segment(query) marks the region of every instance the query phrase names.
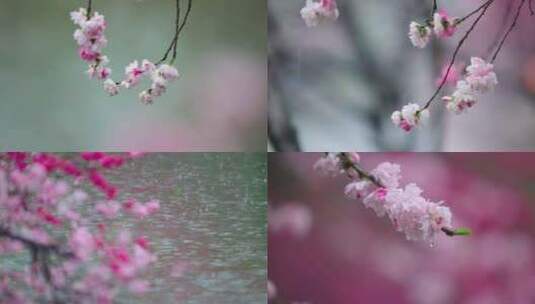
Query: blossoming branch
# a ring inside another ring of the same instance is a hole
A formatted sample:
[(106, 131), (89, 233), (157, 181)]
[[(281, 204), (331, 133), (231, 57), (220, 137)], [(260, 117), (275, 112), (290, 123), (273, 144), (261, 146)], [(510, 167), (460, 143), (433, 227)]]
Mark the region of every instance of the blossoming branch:
[[(118, 169), (137, 154), (107, 154), (98, 152), (84, 153), (73, 156), (44, 153), (28, 153), (15, 152), (0, 154), (0, 258), (12, 255), (27, 256), (29, 265), (19, 270), (0, 269), (0, 303), (114, 303), (114, 299), (120, 292), (143, 293), (148, 290), (149, 284), (142, 276), (147, 268), (157, 259), (151, 251), (149, 241), (145, 236), (117, 226), (113, 220), (120, 216), (132, 216), (139, 221), (159, 210), (159, 201), (153, 200), (143, 203), (131, 198), (127, 199), (122, 203), (116, 201), (118, 189), (106, 179), (105, 172)], [(103, 194), (100, 198), (84, 189), (92, 188)], [(91, 225), (88, 218), (100, 217), (97, 225)]]
[(402, 107), (401, 111), (395, 111), (391, 117), (393, 123), (403, 130), (408, 132), (421, 125), (430, 117), (429, 108), (444, 87), (449, 82), (456, 82), (455, 89), (451, 94), (442, 97), (448, 110), (456, 114), (460, 114), (465, 112), (476, 104), (483, 95), (493, 90), (498, 83), (497, 77), (494, 71), (494, 63), (507, 38), (516, 25), (521, 13), (527, 2), (530, 14), (534, 15), (532, 0), (520, 0), (511, 24), (501, 39), (493, 43), (492, 47), (494, 51), (488, 60), (476, 56), (472, 57), (469, 64), (464, 71), (463, 79), (457, 80), (458, 76), (452, 74), (456, 73), (455, 64), (458, 53), (463, 45), (495, 0), (488, 0), (462, 18), (450, 17), (446, 11), (439, 9), (438, 0), (434, 0), (430, 17), (422, 23), (412, 21), (409, 26), (409, 39), (416, 48), (424, 49), (434, 35), (438, 38), (449, 38), (454, 36), (459, 26), (475, 16), (475, 20), (471, 24), (458, 43), (451, 59), (444, 71), (436, 90), (423, 106), (416, 103), (410, 103)]
[(458, 229), (452, 229), (452, 215), (450, 209), (441, 202), (432, 202), (422, 196), (423, 191), (414, 183), (407, 184), (404, 188), (400, 186), (401, 170), (399, 165), (387, 162), (382, 163), (369, 173), (360, 167), (360, 157), (358, 153), (328, 153), (314, 164), (314, 169), (325, 175), (333, 176), (344, 173), (351, 181), (345, 188), (345, 194), (348, 198), (361, 200), (366, 207), (373, 209), (379, 217), (387, 216), (397, 231), (403, 232), (408, 240), (421, 241), (427, 242), (431, 246), (435, 246), (437, 235), (443, 233), (449, 236), (466, 235), (470, 234), (469, 230), (464, 228)]
[[(139, 94), (140, 101), (145, 104), (152, 104), (154, 99), (166, 92), (168, 84), (179, 78), (179, 74), (177, 70), (173, 65), (177, 55), (178, 38), (186, 24), (192, 8), (192, 0), (188, 0), (186, 12), (182, 15), (181, 12), (180, 0), (176, 0), (175, 34), (162, 59), (157, 62), (153, 62), (147, 59), (142, 60), (141, 63), (136, 60), (129, 64), (125, 69), (124, 80), (117, 82), (111, 78), (112, 70), (108, 66), (111, 60), (102, 52), (108, 41), (104, 33), (107, 27), (107, 23), (103, 15), (92, 11), (92, 0), (88, 0), (88, 4), (87, 8), (81, 8), (77, 11), (71, 12), (71, 18), (75, 25), (79, 27), (74, 33), (74, 37), (79, 47), (78, 53), (81, 59), (86, 62), (89, 66), (87, 73), (91, 79), (95, 79), (101, 80), (105, 91), (111, 96), (115, 96), (119, 93), (121, 88), (131, 89), (137, 86), (145, 76), (151, 81), (150, 87)], [(172, 57), (169, 64), (165, 64), (168, 58), (172, 52)]]

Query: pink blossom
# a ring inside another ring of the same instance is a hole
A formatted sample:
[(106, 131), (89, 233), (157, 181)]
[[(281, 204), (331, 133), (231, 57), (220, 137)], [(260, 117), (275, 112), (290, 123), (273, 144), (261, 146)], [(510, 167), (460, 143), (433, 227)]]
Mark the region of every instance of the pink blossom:
[(130, 88), (136, 86), (139, 82), (145, 71), (141, 66), (140, 68), (138, 61), (136, 60), (128, 65), (125, 69), (125, 75), (126, 79), (122, 83), (125, 88)]
[(401, 169), (399, 165), (388, 162), (383, 162), (376, 167), (371, 173), (384, 187), (389, 188), (397, 188), (399, 185), (399, 181), (401, 177)]
[(394, 124), (405, 131), (409, 132), (417, 126), (421, 125), (427, 121), (429, 117), (429, 111), (426, 109), (420, 109), (419, 104), (411, 103), (404, 106), (401, 111), (396, 111), (392, 113), (391, 119)]
[(373, 184), (371, 182), (367, 181), (354, 181), (346, 185), (346, 186), (344, 190), (345, 195), (349, 198), (354, 199), (361, 199), (367, 196), (373, 188)]
[(101, 166), (108, 169), (115, 168), (122, 166), (124, 164), (124, 160), (123, 157), (119, 156), (116, 156), (106, 155), (100, 159), (99, 162)]
[(176, 68), (172, 66), (165, 64), (162, 65), (156, 69), (156, 73), (164, 79), (168, 81), (172, 81), (176, 79), (180, 76)]
[(446, 103), (446, 108), (450, 111), (456, 114), (460, 114), (466, 112), (470, 108), (474, 106), (477, 102), (477, 93), (473, 90), (471, 85), (467, 82), (463, 80), (457, 81), (457, 87), (452, 96), (445, 96), (441, 99)]
[(96, 210), (104, 216), (109, 219), (111, 219), (115, 218), (118, 214), (121, 208), (121, 205), (115, 201), (109, 201), (105, 202), (102, 202), (96, 205)]
[(82, 260), (87, 260), (95, 249), (95, 244), (93, 236), (86, 227), (79, 227), (74, 230), (71, 235), (69, 242), (70, 247), (76, 255), (76, 256)]
[(314, 169), (324, 175), (329, 175), (333, 176), (339, 174), (341, 170), (340, 164), (340, 160), (336, 154), (337, 153), (329, 153), (324, 157), (320, 158), (314, 165)]
[(497, 77), (493, 70), (494, 65), (486, 62), (482, 59), (477, 57), (471, 57), (471, 64), (466, 68), (467, 74), (466, 81), (471, 86), (473, 90), (479, 93), (484, 93), (491, 90), (498, 84)]
[(103, 157), (105, 156), (105, 154), (101, 152), (82, 152), (81, 155), (82, 158), (87, 161), (93, 161), (98, 160)]
[(384, 188), (378, 188), (363, 199), (363, 204), (368, 208), (374, 210), (378, 217), (382, 217), (388, 214), (389, 202), (385, 200), (387, 193), (388, 195), (388, 190)]
[(145, 218), (145, 217), (154, 213), (159, 210), (159, 201), (155, 200), (150, 201), (145, 204), (132, 200), (127, 200), (123, 205), (124, 209), (131, 214), (141, 219)]
[(358, 164), (360, 161), (360, 157), (359, 153), (355, 152), (347, 152), (346, 154), (349, 160), (354, 164)]
[(414, 21), (410, 23), (409, 27), (409, 31), (408, 35), (410, 40), (413, 45), (414, 46), (418, 48), (424, 48), (428, 43), (430, 39), (431, 34), (431, 30), (428, 26), (422, 25)]
[(445, 84), (455, 84), (459, 80), (460, 76), (456, 66), (452, 65), (448, 73), (448, 69), (449, 65), (444, 65), (442, 69), (440, 77), (436, 79), (436, 85), (438, 86), (443, 82), (445, 77)]
[(453, 36), (456, 30), (457, 18), (450, 18), (445, 11), (440, 11), (435, 13), (433, 17), (433, 28), (436, 35), (441, 38), (449, 37)]
[(301, 9), (300, 13), (302, 18), (305, 22), (308, 27), (314, 27), (327, 20), (336, 20), (339, 16), (339, 11), (335, 0), (322, 0), (318, 1), (314, 0), (307, 0), (305, 6)]

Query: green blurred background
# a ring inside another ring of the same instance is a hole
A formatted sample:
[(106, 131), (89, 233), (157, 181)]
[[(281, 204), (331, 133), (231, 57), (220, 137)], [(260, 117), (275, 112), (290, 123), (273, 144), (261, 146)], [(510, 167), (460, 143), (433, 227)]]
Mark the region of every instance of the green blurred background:
[[(266, 124), (266, 0), (194, 0), (194, 7), (188, 24), (179, 41), (179, 52), (176, 64), (183, 77), (170, 86), (168, 92), (151, 106), (143, 106), (136, 97), (146, 83), (133, 90), (125, 90), (113, 98), (107, 96), (98, 81), (88, 79), (84, 73), (88, 66), (78, 58), (76, 45), (72, 37), (75, 27), (70, 21), (69, 12), (86, 5), (85, 1), (35, 0), (2, 0), (0, 4), (0, 106), (0, 150), (76, 151), (85, 150), (204, 151), (259, 151), (265, 149)], [(174, 0), (94, 0), (94, 10), (104, 14), (108, 22), (107, 36), (109, 43), (104, 51), (109, 57), (114, 79), (122, 78), (126, 65), (136, 59), (160, 59), (174, 32)]]

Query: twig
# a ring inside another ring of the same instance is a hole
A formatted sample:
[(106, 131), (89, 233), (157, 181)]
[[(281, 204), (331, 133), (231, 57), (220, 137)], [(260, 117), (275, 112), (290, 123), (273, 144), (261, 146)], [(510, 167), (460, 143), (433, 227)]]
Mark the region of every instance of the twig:
[[(380, 188), (381, 188), (385, 187), (374, 176), (367, 172), (352, 161), (350, 159), (346, 151), (345, 153), (344, 152), (338, 154), (341, 160), (344, 170), (347, 171), (348, 169), (352, 169), (356, 171), (360, 179), (365, 179), (371, 182), (376, 186)], [(351, 179), (353, 177), (348, 174)]]
[(520, 5), (518, 6), (516, 14), (512, 23), (502, 40), (501, 40), (499, 45), (494, 54), (490, 62), (493, 63), (497, 57), (497, 56), (501, 50), (506, 40), (516, 25), (519, 18), (519, 16), (524, 5), (526, 1), (527, 0), (521, 0)]
[(53, 244), (49, 245), (41, 244), (20, 235), (15, 234), (5, 228), (0, 228), (0, 238), (4, 237), (13, 240), (18, 241), (24, 244), (32, 253), (39, 251), (51, 252), (61, 257), (68, 258), (75, 256), (72, 252), (63, 250), (57, 245)]
[[(485, 5), (475, 21), (473, 22), (471, 26), (459, 42), (454, 52), (445, 74), (439, 86), (429, 100), (425, 104), (421, 111), (422, 111), (428, 108), (444, 86), (446, 84), (449, 73), (455, 62), (457, 56), (462, 46), (481, 19), (486, 12), (490, 6), (495, 0), (490, 0), (485, 3)], [(524, 1), (526, 0), (521, 0)]]
[(484, 3), (476, 9), (464, 17), (456, 21), (456, 25), (460, 24), (478, 12), (483, 9), (492, 2), (494, 1), (492, 0), (493, 1), (488, 1)]
[(175, 33), (173, 38), (169, 46), (165, 52), (163, 58), (157, 62), (157, 66), (165, 61), (166, 61), (172, 50), (173, 54), (172, 58), (171, 63), (174, 63), (177, 55), (177, 48), (178, 40), (179, 36), (186, 24), (191, 12), (193, 0), (188, 0), (188, 4), (186, 12), (181, 23), (180, 20), (180, 0), (176, 0), (177, 12), (175, 22)]
[[(359, 178), (367, 180), (371, 182), (376, 186), (380, 188), (384, 188), (380, 181), (371, 174), (360, 167), (352, 161), (350, 159), (347, 153), (348, 152), (336, 153), (340, 159), (342, 164), (342, 168), (347, 172), (350, 179), (355, 178), (347, 170), (352, 169), (357, 172)], [(462, 228), (460, 229), (455, 229), (447, 227), (442, 227), (441, 230), (444, 234), (451, 237), (455, 236), (464, 235), (468, 235), (471, 233), (469, 229)]]
[(497, 46), (499, 42), (502, 35), (502, 31), (506, 28), (506, 24), (513, 7), (514, 1), (508, 1), (507, 5), (502, 16), (502, 19), (495, 36), (493, 40), (493, 42), (488, 48), (485, 53), (487, 58), (492, 54), (492, 52)]
[(438, 9), (438, 7), (437, 0), (433, 0), (433, 4), (431, 13), (431, 17), (432, 19), (434, 15)]
[(87, 11), (87, 18), (89, 19), (90, 16), (92, 11), (92, 0), (88, 0), (88, 3), (86, 11)]

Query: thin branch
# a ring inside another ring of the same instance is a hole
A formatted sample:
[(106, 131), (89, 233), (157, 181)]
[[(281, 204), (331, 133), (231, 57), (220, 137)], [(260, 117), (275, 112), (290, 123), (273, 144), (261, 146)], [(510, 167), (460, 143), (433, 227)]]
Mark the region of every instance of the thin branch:
[(62, 250), (58, 245), (52, 244), (51, 245), (41, 244), (20, 235), (15, 234), (5, 228), (0, 227), (0, 238), (7, 238), (12, 240), (21, 242), (23, 244), (33, 253), (39, 251), (51, 252), (61, 257), (68, 258), (75, 256), (73, 253), (68, 251)]
[(493, 40), (493, 42), (488, 48), (485, 53), (487, 58), (492, 54), (492, 52), (497, 46), (500, 41), (502, 34), (506, 27), (506, 25), (513, 8), (514, 1), (508, 1), (507, 5), (503, 13), (500, 24)]
[(534, 12), (532, 1), (534, 0), (529, 0), (528, 6), (530, 11), (530, 15), (533, 16), (535, 15), (535, 10)]
[(434, 14), (437, 12), (438, 8), (437, 0), (433, 0), (433, 4), (431, 14), (431, 18), (433, 18)]
[[(350, 159), (348, 155), (348, 154), (343, 152), (338, 154), (341, 160), (344, 170), (347, 171), (348, 169), (352, 169), (357, 172), (359, 178), (367, 180), (371, 182), (376, 186), (380, 188), (381, 188), (385, 187), (374, 176), (367, 172), (352, 161)], [(348, 174), (349, 178), (354, 178), (349, 174)]]
[(484, 3), (476, 9), (464, 17), (459, 19), (456, 21), (456, 25), (458, 25), (460, 24), (474, 15), (478, 12), (485, 8), (485, 7), (491, 3), (488, 2), (494, 2), (492, 1), (488, 1)]
[(92, 11), (92, 0), (88, 0), (87, 9), (86, 8), (87, 14), (87, 15), (88, 20), (90, 16)]
[(504, 36), (494, 54), (490, 62), (493, 63), (496, 59), (504, 44), (509, 35), (512, 31), (516, 25), (519, 18), (519, 16), (524, 5), (526, 1), (527, 0), (521, 0), (520, 5), (518, 6), (516, 14), (513, 21), (511, 25)]
[(191, 12), (192, 8), (192, 0), (188, 0), (188, 5), (185, 16), (184, 17), (182, 21), (182, 23), (178, 29), (177, 34), (175, 39), (176, 41), (175, 43), (173, 55), (171, 63), (174, 63), (175, 60), (177, 55), (177, 51), (178, 39), (181, 33), (185, 26)]
[[(484, 9), (480, 13), (475, 21), (474, 21), (469, 29), (462, 38), (459, 42), (455, 50), (447, 69), (445, 74), (439, 86), (434, 93), (425, 104), (425, 105), (422, 109), (422, 111), (428, 108), (444, 86), (446, 84), (448, 76), (455, 62), (457, 56), (462, 46), (474, 29), (479, 22), (490, 6), (495, 0), (490, 0), (485, 3)], [(521, 0), (524, 1), (526, 0)]]
[[(336, 153), (340, 159), (342, 164), (342, 168), (347, 172), (349, 178), (352, 179), (354, 178), (348, 170), (352, 169), (357, 172), (359, 179), (367, 180), (371, 182), (376, 186), (380, 188), (384, 188), (384, 185), (380, 184), (382, 183), (370, 173), (361, 168), (349, 158), (348, 152)], [(444, 234), (451, 237), (461, 235), (467, 235), (471, 233), (468, 229), (455, 229), (447, 227), (442, 227), (441, 230)]]
[(158, 65), (166, 61), (172, 50), (173, 54), (172, 58), (171, 63), (174, 63), (177, 55), (177, 49), (178, 39), (180, 34), (187, 23), (192, 9), (193, 0), (188, 0), (188, 4), (186, 12), (181, 23), (180, 20), (180, 0), (176, 0), (177, 13), (175, 20), (175, 33), (173, 38), (163, 57), (157, 64)]

